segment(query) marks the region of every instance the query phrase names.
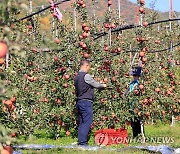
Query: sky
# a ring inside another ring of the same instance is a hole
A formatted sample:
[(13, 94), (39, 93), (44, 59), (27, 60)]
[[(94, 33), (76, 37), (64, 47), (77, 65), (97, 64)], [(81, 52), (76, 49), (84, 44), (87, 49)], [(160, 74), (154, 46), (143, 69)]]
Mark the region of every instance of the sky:
[[(145, 0), (146, 4), (146, 7), (150, 7), (151, 9), (150, 4), (152, 1), (156, 1), (155, 6), (155, 8), (153, 9), (164, 12), (167, 11), (169, 11), (169, 0)], [(172, 0), (173, 2), (173, 10), (176, 11), (180, 12), (180, 0)], [(137, 3), (137, 0), (128, 0), (132, 2)]]

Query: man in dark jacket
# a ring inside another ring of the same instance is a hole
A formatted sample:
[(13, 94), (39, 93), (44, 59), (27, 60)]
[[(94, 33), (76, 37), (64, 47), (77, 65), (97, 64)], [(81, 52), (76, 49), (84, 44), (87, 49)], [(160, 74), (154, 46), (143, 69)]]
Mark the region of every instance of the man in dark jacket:
[(106, 84), (102, 84), (95, 81), (90, 74), (88, 74), (89, 71), (91, 67), (90, 61), (86, 60), (82, 60), (80, 64), (80, 69), (75, 78), (74, 79), (74, 83), (76, 91), (77, 101), (76, 105), (78, 112), (79, 116), (79, 120), (78, 135), (78, 145), (87, 145), (87, 139), (90, 128), (92, 123), (93, 117), (93, 106), (94, 92), (94, 88), (105, 88), (106, 86)]

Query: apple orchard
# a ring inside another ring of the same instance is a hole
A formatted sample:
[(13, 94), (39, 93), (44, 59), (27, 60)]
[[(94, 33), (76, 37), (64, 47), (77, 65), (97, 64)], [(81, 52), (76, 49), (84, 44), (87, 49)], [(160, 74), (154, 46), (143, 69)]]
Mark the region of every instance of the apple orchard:
[[(8, 55), (1, 55), (0, 64), (0, 74), (1, 78), (0, 82), (0, 122), (8, 128), (15, 130), (16, 135), (26, 134), (25, 135), (33, 134), (34, 130), (45, 128), (57, 138), (62, 130), (66, 132), (66, 135), (77, 133), (78, 120), (75, 105), (76, 101), (74, 83), (73, 79), (79, 68), (79, 61), (83, 58), (87, 58), (92, 60), (92, 66), (91, 73), (98, 82), (106, 83), (111, 89), (95, 92), (96, 97), (93, 104), (94, 112), (93, 124), (90, 129), (95, 130), (102, 128), (115, 128), (126, 127), (133, 116), (142, 116), (144, 120), (145, 124), (155, 123), (160, 120), (166, 123), (171, 123), (171, 118), (179, 116), (180, 104), (180, 61), (180, 52), (179, 39), (179, 26), (177, 22), (164, 22), (157, 24), (149, 25), (149, 23), (159, 20), (158, 14), (145, 8), (143, 0), (138, 1), (138, 22), (133, 24), (142, 26), (112, 32), (119, 27), (124, 27), (127, 25), (122, 18), (119, 18), (117, 11), (110, 8), (114, 0), (107, 0), (107, 11), (102, 22), (88, 15), (87, 10), (86, 1), (80, 0), (74, 2), (72, 6), (75, 11), (69, 12), (62, 12), (64, 18), (60, 22), (54, 12), (54, 8), (59, 6), (52, 5), (50, 9), (26, 19), (17, 21), (19, 19), (28, 12), (24, 3), (19, 4), (14, 0), (7, 0), (2, 5), (0, 12), (3, 16), (0, 19), (0, 49), (7, 50), (5, 43), (8, 45)], [(132, 78), (129, 74), (133, 66), (141, 65), (143, 69), (143, 74), (141, 78), (139, 87), (131, 94), (126, 97), (122, 94), (127, 90)], [(50, 21), (50, 25), (47, 30), (42, 29), (41, 16), (47, 16), (51, 14)], [(103, 31), (103, 35), (99, 38), (95, 38)], [(128, 104), (133, 101), (133, 106)], [(93, 7), (95, 2), (92, 0)], [(59, 4), (60, 11), (62, 9)]]

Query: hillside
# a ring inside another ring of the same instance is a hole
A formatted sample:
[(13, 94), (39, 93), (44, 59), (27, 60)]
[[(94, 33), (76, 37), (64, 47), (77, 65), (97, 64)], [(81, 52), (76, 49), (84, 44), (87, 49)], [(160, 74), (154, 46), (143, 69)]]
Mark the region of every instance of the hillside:
[[(121, 0), (121, 15), (123, 19), (127, 22), (132, 21), (130, 22), (135, 22), (136, 14), (138, 7), (138, 5), (129, 1), (130, 0)], [(91, 16), (92, 15), (94, 11), (96, 15), (96, 18), (100, 19), (104, 16), (106, 11), (107, 11), (107, 2), (106, 0), (102, 0), (98, 2), (93, 6), (93, 5), (92, 1), (90, 1), (86, 0), (86, 1), (88, 12)], [(70, 1), (72, 2), (67, 2), (63, 4), (60, 5), (60, 10), (65, 10), (72, 11), (72, 7), (71, 6), (75, 0)], [(34, 1), (33, 4), (34, 10), (37, 10), (36, 6), (46, 5), (49, 3), (44, 3), (44, 0)], [(118, 9), (118, 7), (117, 0), (112, 0), (113, 4), (112, 5), (112, 9)]]
[[(121, 0), (121, 16), (124, 21), (128, 23), (135, 23), (136, 21), (136, 17), (138, 13), (138, 5), (134, 3), (129, 1), (130, 0)], [(85, 0), (88, 12), (88, 13), (91, 17), (95, 13), (96, 20), (97, 19), (103, 19), (103, 17), (108, 8), (107, 7), (107, 0), (102, 0), (95, 3), (95, 5), (92, 4), (94, 3), (90, 0)], [(42, 5), (46, 6), (49, 4), (48, 1), (40, 0), (36, 1), (33, 1), (33, 11), (37, 11), (36, 10), (41, 8)], [(69, 2), (64, 3), (60, 5), (59, 6), (60, 10), (73, 11), (72, 6), (72, 5), (75, 1), (76, 0), (72, 0)], [(158, 15), (159, 13), (161, 19), (167, 19), (169, 15), (168, 16), (168, 12), (158, 12)], [(118, 1), (116, 0), (112, 0), (113, 3), (111, 8), (114, 10), (117, 10), (118, 8)], [(180, 13), (176, 13), (177, 16)], [(22, 0), (22, 2), (24, 1), (26, 0)], [(149, 8), (148, 10), (150, 10)], [(27, 4), (27, 1), (26, 2)]]

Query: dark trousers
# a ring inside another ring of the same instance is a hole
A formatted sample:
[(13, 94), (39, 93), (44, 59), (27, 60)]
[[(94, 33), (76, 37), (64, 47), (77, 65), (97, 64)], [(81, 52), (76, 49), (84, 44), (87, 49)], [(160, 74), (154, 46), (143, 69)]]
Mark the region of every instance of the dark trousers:
[(133, 133), (133, 137), (137, 137), (140, 133), (141, 135), (141, 124), (139, 119), (135, 118), (134, 120), (131, 120), (131, 125)]
[(87, 140), (89, 131), (92, 123), (93, 117), (93, 106), (91, 101), (87, 100), (79, 100), (76, 105), (77, 111), (78, 109), (79, 119), (78, 136), (78, 145), (87, 145)]

